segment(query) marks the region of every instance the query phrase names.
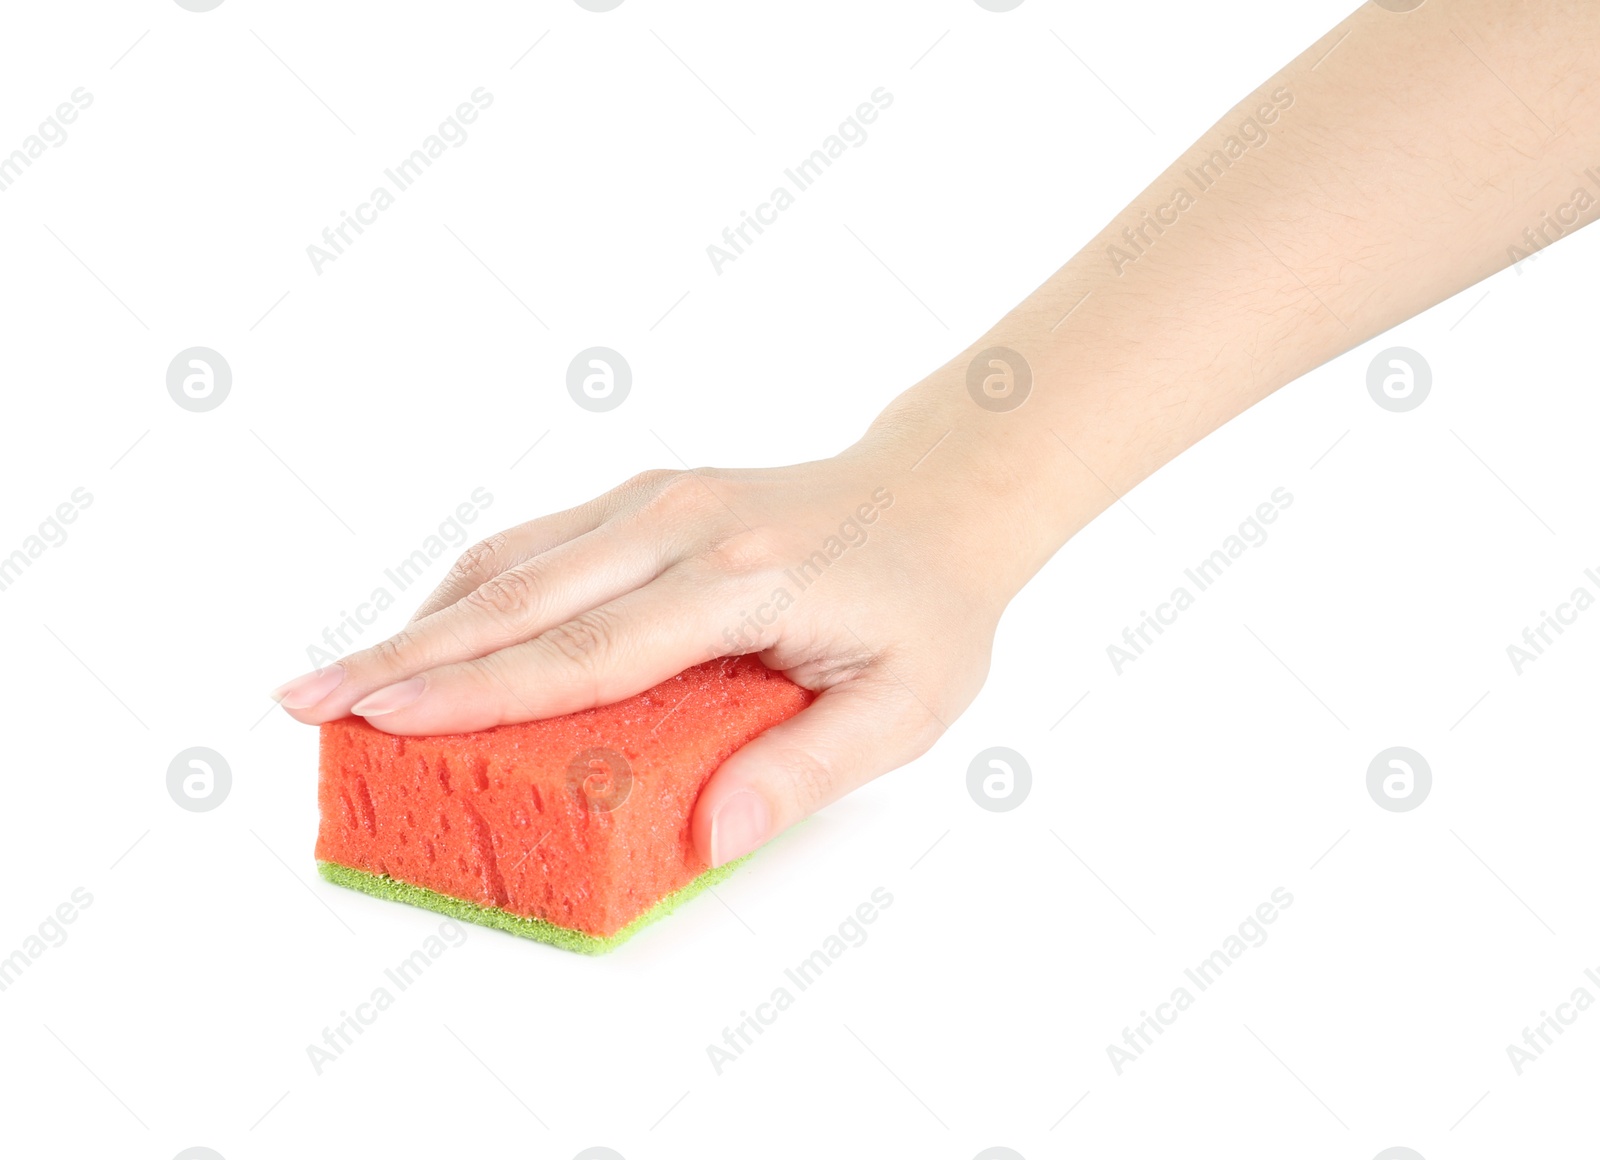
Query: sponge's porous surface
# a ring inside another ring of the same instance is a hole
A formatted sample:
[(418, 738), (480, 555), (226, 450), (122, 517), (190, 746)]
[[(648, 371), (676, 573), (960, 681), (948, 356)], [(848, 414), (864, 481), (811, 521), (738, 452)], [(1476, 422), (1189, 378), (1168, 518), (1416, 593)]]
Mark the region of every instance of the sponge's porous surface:
[(335, 883), (586, 953), (603, 952), (729, 872), (731, 865), (710, 872), (691, 844), (690, 817), (699, 792), (714, 770), (744, 743), (806, 707), (813, 695), (749, 656), (703, 663), (623, 702), (570, 715), (464, 734), (427, 737), (393, 737), (354, 717), (322, 726), (319, 795), (321, 822), (316, 850), (321, 875)]

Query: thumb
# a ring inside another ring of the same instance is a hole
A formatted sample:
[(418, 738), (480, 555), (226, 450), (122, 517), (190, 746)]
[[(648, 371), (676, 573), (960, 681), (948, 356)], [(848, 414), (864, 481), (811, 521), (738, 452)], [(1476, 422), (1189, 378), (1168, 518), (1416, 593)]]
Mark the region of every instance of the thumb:
[(803, 712), (765, 732), (729, 757), (709, 779), (699, 795), (690, 828), (696, 852), (711, 866), (719, 866), (747, 854), (798, 821), (881, 774), (906, 763), (927, 750), (944, 729), (932, 713), (892, 680), (870, 673), (825, 690)]

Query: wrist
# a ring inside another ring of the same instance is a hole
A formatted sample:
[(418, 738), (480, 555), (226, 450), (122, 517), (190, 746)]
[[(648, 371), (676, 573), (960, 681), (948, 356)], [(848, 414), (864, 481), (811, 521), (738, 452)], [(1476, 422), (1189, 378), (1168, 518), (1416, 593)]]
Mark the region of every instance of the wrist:
[(935, 526), (945, 551), (963, 554), (958, 569), (998, 600), (997, 613), (1070, 537), (1115, 499), (1053, 429), (1040, 399), (1031, 398), (1011, 411), (988, 410), (974, 399), (966, 383), (966, 365), (985, 347), (982, 343), (893, 400), (846, 455), (870, 460), (875, 471), (892, 480), (908, 509)]

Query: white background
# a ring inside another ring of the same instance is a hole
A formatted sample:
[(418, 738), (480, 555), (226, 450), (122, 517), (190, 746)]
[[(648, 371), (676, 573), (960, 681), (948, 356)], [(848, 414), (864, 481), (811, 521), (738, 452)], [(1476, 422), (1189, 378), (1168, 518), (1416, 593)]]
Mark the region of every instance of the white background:
[[(1589, 613), (1519, 677), (1505, 649), (1600, 564), (1594, 524), (1593, 231), (1469, 291), (1294, 384), (1156, 474), (1070, 544), (1011, 607), (984, 694), (929, 754), (800, 826), (721, 887), (605, 959), (572, 956), (476, 927), (320, 1076), (305, 1050), (438, 927), (438, 916), (338, 890), (314, 875), (316, 734), (272, 709), (265, 690), (310, 667), (305, 650), (479, 486), (495, 497), (478, 534), (580, 501), (650, 466), (771, 464), (826, 456), (852, 440), (885, 401), (957, 352), (1045, 278), (1231, 104), (1346, 15), (1345, 2), (1109, 5), (1032, 0), (1004, 15), (963, 0), (871, 5), (628, 2), (602, 16), (563, 0), (442, 6), (229, 0), (205, 15), (159, 0), (7, 8), (0, 149), (13, 149), (79, 85), (94, 104), (0, 199), (5, 406), (0, 446), (0, 554), (10, 553), (79, 486), (94, 502), (0, 599), (7, 732), (0, 957), (81, 886), (94, 901), (0, 998), (0, 1102), (10, 1155), (167, 1157), (200, 1144), (227, 1156), (572, 1155), (596, 1144), (644, 1157), (970, 1156), (999, 1144), (1026, 1156), (1213, 1154), (1360, 1159), (1400, 1144), (1439, 1158), (1574, 1154), (1600, 1062), (1600, 1014), (1586, 1014), (1518, 1077), (1505, 1049), (1599, 967), (1592, 708), (1600, 613)], [(1104, 650), (1278, 486), (1295, 496), (1271, 532), (1120, 678)], [(745, 256), (715, 275), (704, 250), (880, 85), (895, 103)], [(320, 276), (304, 251), (480, 85), (495, 101), (454, 148)], [(1294, 905), (1140, 1060), (1116, 1075), (1105, 1050), (1280, 886)], [(705, 1050), (881, 885), (895, 900), (869, 933), (719, 1076)], [(1410, 414), (1381, 410), (1366, 393), (1367, 363), (1394, 343), (1421, 350), (1434, 370), (1433, 395)], [(626, 354), (634, 393), (606, 415), (575, 407), (562, 380), (572, 355), (600, 343)], [(1020, 809), (980, 811), (965, 790), (967, 762), (993, 744), (1025, 754), (1035, 783)], [(1368, 761), (1392, 744), (1425, 754), (1435, 785), (1414, 812), (1380, 810), (1364, 786)], [(222, 407), (190, 414), (166, 394), (166, 365), (194, 344), (223, 352), (235, 381)], [(234, 787), (215, 812), (180, 811), (164, 785), (172, 756), (200, 744), (227, 757)], [(374, 632), (399, 626), (421, 590), (406, 593)]]

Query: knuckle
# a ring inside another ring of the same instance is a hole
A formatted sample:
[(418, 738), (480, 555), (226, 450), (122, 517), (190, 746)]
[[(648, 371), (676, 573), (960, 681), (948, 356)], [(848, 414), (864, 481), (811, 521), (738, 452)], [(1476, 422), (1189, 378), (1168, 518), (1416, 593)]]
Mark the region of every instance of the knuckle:
[(615, 517), (636, 511), (650, 504), (654, 498), (679, 472), (669, 469), (651, 469), (634, 475), (607, 493), (603, 499), (609, 516)]
[(703, 511), (708, 499), (708, 484), (691, 472), (667, 472), (664, 477), (655, 481), (639, 508), (639, 516), (647, 521), (674, 520)]
[(653, 493), (656, 489), (680, 473), (674, 470), (657, 468), (641, 472), (632, 477), (623, 484), (621, 490), (636, 495), (648, 495)]
[(558, 656), (587, 672), (593, 672), (600, 658), (613, 644), (615, 637), (614, 627), (607, 616), (595, 609), (556, 626), (543, 634), (541, 641)]
[(365, 651), (364, 658), (372, 666), (385, 671), (403, 670), (409, 667), (416, 655), (416, 643), (414, 635), (408, 631), (401, 631), (393, 636), (378, 642)]
[(462, 553), (451, 568), (451, 577), (459, 580), (476, 576), (492, 569), (507, 541), (505, 533), (499, 532), (472, 546)]
[(702, 562), (712, 571), (735, 577), (757, 576), (778, 570), (778, 557), (760, 530), (743, 530), (725, 539), (702, 553)]
[(529, 615), (537, 604), (540, 589), (529, 569), (519, 567), (502, 572), (479, 585), (465, 599), (468, 604), (505, 616), (518, 617)]
[(515, 662), (502, 650), (474, 658), (461, 664), (454, 669), (452, 675), (461, 678), (474, 697), (482, 701), (491, 702), (503, 696), (506, 690), (514, 686), (510, 683), (517, 675)]
[[(479, 657), (459, 666), (459, 675), (465, 678), (466, 689), (472, 701), (478, 706), (494, 707), (496, 714), (493, 724), (500, 725), (526, 719), (524, 695), (518, 690), (524, 690), (526, 674), (511, 650), (502, 650)], [(518, 710), (524, 710), (520, 716)]]
[(835, 781), (834, 770), (826, 758), (810, 751), (794, 750), (785, 755), (784, 768), (787, 786), (798, 816), (808, 815), (832, 800)]

